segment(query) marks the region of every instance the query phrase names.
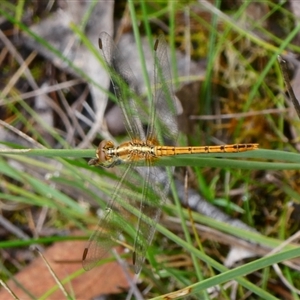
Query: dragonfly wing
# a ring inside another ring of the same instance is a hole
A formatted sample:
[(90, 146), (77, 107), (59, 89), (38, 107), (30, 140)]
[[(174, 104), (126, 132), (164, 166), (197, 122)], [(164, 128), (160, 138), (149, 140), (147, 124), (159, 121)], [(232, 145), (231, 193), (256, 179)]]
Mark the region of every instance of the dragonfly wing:
[(93, 268), (108, 252), (112, 247), (116, 245), (116, 240), (118, 240), (121, 233), (121, 229), (114, 225), (119, 223), (115, 222), (117, 217), (112, 209), (106, 209), (104, 218), (100, 220), (98, 227), (94, 232), (90, 238), (88, 245), (85, 249), (83, 256), (82, 264), (85, 270), (89, 270)]
[[(161, 212), (161, 208), (166, 199), (166, 192), (169, 187), (169, 181), (167, 175), (162, 172), (161, 172), (160, 168), (151, 166), (146, 168), (144, 167), (139, 167), (135, 168), (144, 178), (143, 192), (143, 196), (140, 203), (139, 211), (139, 215), (136, 234), (135, 238), (134, 247), (133, 261), (135, 273), (139, 273), (143, 264), (148, 246), (150, 245), (154, 235), (156, 227), (156, 225), (159, 220)], [(159, 185), (160, 183), (164, 188), (163, 190)], [(164, 178), (161, 177), (165, 175)]]
[(127, 213), (122, 208), (117, 199), (120, 195), (120, 190), (121, 190), (126, 177), (131, 168), (130, 164), (126, 169), (116, 187), (109, 203), (105, 211), (98, 224), (97, 228), (94, 232), (90, 238), (87, 246), (84, 251), (82, 261), (83, 267), (85, 270), (89, 270), (93, 268), (108, 252), (112, 247), (116, 246), (118, 241), (123, 233), (127, 225), (129, 217)]
[[(148, 130), (147, 135), (149, 139), (155, 138), (157, 134), (169, 138), (172, 143), (176, 141), (178, 133), (177, 117), (179, 109), (178, 110), (179, 103), (174, 93), (170, 67), (168, 57), (168, 46), (164, 36), (160, 35), (156, 41), (154, 48), (154, 92)], [(159, 136), (156, 137), (160, 140)], [(163, 144), (163, 141), (159, 142)]]
[(114, 89), (114, 91), (123, 114), (126, 128), (132, 139), (139, 137), (140, 138), (144, 138), (144, 133), (140, 119), (136, 103), (139, 103), (139, 93), (135, 77), (122, 52), (115, 44), (112, 38), (105, 32), (101, 32), (99, 39), (99, 46), (102, 52), (103, 57), (106, 62)]

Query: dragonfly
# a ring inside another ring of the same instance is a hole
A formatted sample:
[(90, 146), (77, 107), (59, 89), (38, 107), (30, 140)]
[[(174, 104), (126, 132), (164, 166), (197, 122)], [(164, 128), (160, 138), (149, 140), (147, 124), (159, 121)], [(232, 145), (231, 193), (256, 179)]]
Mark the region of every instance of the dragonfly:
[[(214, 146), (198, 146), (176, 147), (172, 145), (166, 146), (161, 144), (162, 135), (175, 142), (178, 133), (177, 120), (177, 110), (176, 99), (174, 95), (168, 56), (168, 47), (164, 36), (160, 35), (154, 44), (154, 71), (152, 99), (147, 112), (149, 116), (146, 130), (144, 130), (141, 109), (144, 108), (140, 98), (136, 97), (139, 93), (135, 78), (126, 60), (122, 59), (122, 51), (115, 44), (112, 38), (107, 33), (101, 32), (99, 40), (99, 46), (112, 82), (114, 92), (123, 115), (126, 129), (130, 140), (117, 146), (111, 141), (105, 140), (101, 141), (96, 151), (96, 157), (89, 161), (89, 165), (109, 168), (121, 165), (125, 166), (124, 172), (116, 186), (96, 229), (90, 238), (88, 244), (83, 253), (82, 261), (84, 270), (90, 270), (118, 243), (126, 228), (130, 224), (134, 234), (133, 251), (132, 260), (135, 273), (139, 273), (142, 267), (147, 250), (154, 236), (156, 225), (160, 217), (162, 206), (166, 199), (170, 180), (167, 174), (153, 164), (164, 156), (179, 156), (185, 154), (197, 154), (235, 152), (241, 152), (258, 149), (258, 144), (237, 144)], [(134, 225), (130, 207), (123, 208), (119, 203), (131, 203), (133, 209), (137, 211)], [(133, 178), (132, 173), (138, 171), (141, 175), (135, 176), (134, 184), (129, 187), (125, 184), (126, 180)], [(138, 165), (143, 162), (143, 166)]]

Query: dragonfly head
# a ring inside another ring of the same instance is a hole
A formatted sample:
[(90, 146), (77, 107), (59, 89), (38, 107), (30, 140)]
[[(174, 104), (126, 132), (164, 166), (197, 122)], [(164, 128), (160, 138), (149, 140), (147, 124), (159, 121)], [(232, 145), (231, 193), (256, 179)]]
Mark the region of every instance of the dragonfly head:
[(111, 141), (102, 140), (104, 141), (101, 141), (96, 151), (96, 158), (91, 159), (88, 164), (94, 166), (100, 166), (109, 168), (114, 166), (120, 163), (116, 154), (115, 153), (115, 148), (116, 150), (114, 143)]

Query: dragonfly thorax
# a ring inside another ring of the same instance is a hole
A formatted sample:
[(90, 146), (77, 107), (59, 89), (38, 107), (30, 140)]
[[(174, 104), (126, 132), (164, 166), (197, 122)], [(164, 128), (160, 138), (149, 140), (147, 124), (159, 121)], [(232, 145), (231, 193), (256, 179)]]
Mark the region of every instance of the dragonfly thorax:
[(151, 142), (153, 141), (149, 140), (144, 141), (136, 139), (130, 140), (132, 141), (122, 143), (116, 150), (116, 155), (117, 155), (120, 162), (128, 163), (133, 162), (143, 161), (143, 162), (155, 159), (156, 157), (155, 146), (157, 146)]

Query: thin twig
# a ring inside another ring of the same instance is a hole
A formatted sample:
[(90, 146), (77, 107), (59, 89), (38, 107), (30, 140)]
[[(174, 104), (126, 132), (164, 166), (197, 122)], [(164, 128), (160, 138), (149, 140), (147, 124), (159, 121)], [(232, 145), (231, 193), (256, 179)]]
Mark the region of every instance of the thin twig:
[(7, 292), (11, 295), (13, 299), (17, 300), (19, 299), (9, 287), (4, 281), (0, 279), (0, 283)]
[(190, 119), (197, 120), (207, 120), (226, 119), (231, 119), (235, 118), (236, 119), (254, 116), (260, 115), (271, 114), (280, 114), (288, 111), (290, 109), (267, 109), (265, 110), (257, 111), (253, 111), (241, 113), (224, 114), (218, 115), (203, 115), (199, 116), (193, 115), (190, 116)]
[(37, 247), (36, 249), (35, 249), (40, 256), (41, 258), (44, 262), (49, 272), (50, 273), (57, 284), (59, 288), (62, 292), (66, 299), (72, 299), (71, 297), (61, 282), (57, 276), (55, 272), (50, 265), (42, 253)]
[(285, 60), (279, 55), (278, 54), (278, 59), (279, 65), (280, 65), (284, 80), (288, 93), (292, 101), (298, 116), (300, 119), (300, 104), (294, 93), (294, 92), (290, 83), (290, 80), (288, 75), (287, 64)]

